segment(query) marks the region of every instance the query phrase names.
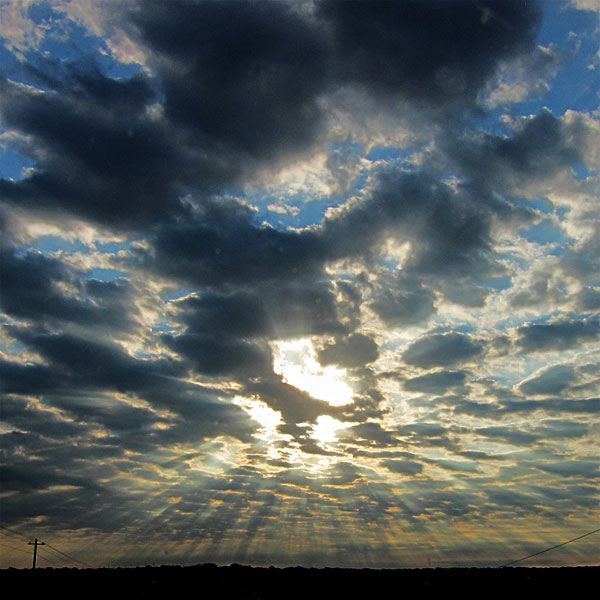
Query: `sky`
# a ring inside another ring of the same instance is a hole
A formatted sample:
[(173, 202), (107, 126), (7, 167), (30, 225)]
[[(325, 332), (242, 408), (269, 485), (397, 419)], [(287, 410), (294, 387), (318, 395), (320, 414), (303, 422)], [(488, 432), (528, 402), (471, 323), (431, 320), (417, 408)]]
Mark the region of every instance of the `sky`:
[[(600, 8), (596, 0), (500, 1), (376, 1), (0, 0), (0, 350), (1, 412), (0, 567), (29, 567), (35, 536), (64, 554), (39, 548), (38, 566), (118, 566), (197, 563), (388, 568), (500, 565), (599, 528), (600, 332)], [(584, 565), (600, 563), (599, 535), (591, 535), (521, 565)]]

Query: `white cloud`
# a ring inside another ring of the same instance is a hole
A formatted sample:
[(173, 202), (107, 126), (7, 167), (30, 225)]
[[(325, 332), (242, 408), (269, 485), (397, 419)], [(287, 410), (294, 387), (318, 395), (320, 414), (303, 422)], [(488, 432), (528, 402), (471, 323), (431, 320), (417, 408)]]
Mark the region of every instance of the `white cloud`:
[(558, 51), (556, 48), (539, 46), (535, 52), (524, 57), (520, 56), (501, 65), (496, 74), (480, 95), (482, 103), (490, 109), (523, 101), (531, 96), (540, 95), (550, 90), (550, 82), (557, 74), (566, 58), (573, 54), (576, 50), (566, 53)]

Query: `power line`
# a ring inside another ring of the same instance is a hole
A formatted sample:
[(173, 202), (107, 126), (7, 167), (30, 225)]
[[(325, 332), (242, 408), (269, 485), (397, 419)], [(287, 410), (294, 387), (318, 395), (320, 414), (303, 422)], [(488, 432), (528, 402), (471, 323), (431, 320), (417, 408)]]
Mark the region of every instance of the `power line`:
[[(53, 559), (61, 561), (62, 566), (66, 566), (68, 565), (73, 563), (70, 559), (64, 558), (63, 557), (56, 554), (52, 554), (53, 558)], [(48, 545), (46, 542), (46, 547), (44, 551), (44, 555), (46, 555), (46, 549), (48, 549)]]
[(87, 567), (92, 568), (91, 565), (90, 565), (63, 552), (53, 547), (53, 546), (46, 542), (46, 546), (61, 555), (71, 560), (81, 564)]
[(0, 528), (12, 534), (20, 537), (24, 539), (31, 539), (26, 536), (20, 533), (13, 530), (2, 525), (0, 525)]
[[(19, 552), (29, 555), (30, 554), (29, 552), (0, 543), (0, 546)], [(44, 556), (40, 553), (38, 553), (36, 557), (44, 560), (58, 567), (62, 566), (58, 564)]]
[(535, 556), (539, 555), (554, 549), (568, 544), (585, 537), (591, 535), (600, 531), (600, 528), (594, 530), (567, 541), (545, 549), (524, 557), (510, 562), (502, 565), (499, 567), (506, 567), (522, 561)]
[(0, 543), (0, 546), (16, 551), (24, 553), (28, 555), (30, 555), (30, 552), (9, 546), (5, 544)]
[[(87, 567), (92, 568), (90, 565), (81, 560), (77, 559), (72, 556), (57, 549), (47, 542), (43, 543), (38, 541), (36, 545), (35, 542), (29, 542), (29, 544), (36, 546), (36, 550), (38, 545), (44, 545), (48, 548), (68, 559), (75, 562)], [(0, 524), (0, 528), (10, 533), (23, 539), (31, 539), (26, 536), (18, 532), (4, 526)], [(40, 555), (40, 557), (49, 562), (53, 562), (48, 559)], [(15, 547), (11, 549), (17, 550)]]
[(40, 553), (38, 554), (38, 558), (42, 559), (57, 567), (62, 568), (63, 568), (62, 565), (60, 565), (49, 559)]

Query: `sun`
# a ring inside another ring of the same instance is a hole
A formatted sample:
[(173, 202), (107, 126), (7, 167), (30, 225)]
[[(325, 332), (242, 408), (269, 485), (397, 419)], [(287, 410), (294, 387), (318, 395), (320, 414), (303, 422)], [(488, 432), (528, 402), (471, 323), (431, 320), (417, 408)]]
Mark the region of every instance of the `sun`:
[(331, 366), (322, 367), (317, 360), (315, 351), (311, 340), (307, 338), (297, 340), (273, 342), (274, 371), (282, 376), (283, 380), (287, 383), (310, 394), (314, 398), (324, 401), (333, 406), (343, 406), (351, 403), (354, 392), (350, 385), (344, 380), (347, 375), (346, 370)]
[(351, 425), (351, 423), (345, 423), (338, 420), (327, 415), (321, 415), (316, 419), (316, 423), (312, 428), (311, 437), (319, 442), (322, 446), (333, 443), (337, 441), (337, 432), (342, 429), (345, 429)]

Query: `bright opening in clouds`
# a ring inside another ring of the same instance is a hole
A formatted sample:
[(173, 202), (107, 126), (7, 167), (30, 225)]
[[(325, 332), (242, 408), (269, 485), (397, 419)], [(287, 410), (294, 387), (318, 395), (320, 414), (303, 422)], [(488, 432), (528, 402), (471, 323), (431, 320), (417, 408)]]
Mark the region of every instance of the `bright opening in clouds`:
[(317, 418), (316, 423), (313, 427), (311, 436), (319, 442), (324, 445), (331, 443), (337, 440), (336, 432), (349, 426), (327, 415), (323, 415)]
[[(595, 2), (578, 0), (230, 1), (178, 0), (0, 0), (0, 546), (0, 567), (30, 565), (29, 542), (37, 537), (94, 566), (217, 563), (370, 567), (495, 566), (590, 531), (599, 520), (600, 350), (600, 15)], [(598, 538), (589, 536), (535, 558), (532, 565), (598, 564)]]
[(257, 433), (258, 436), (266, 441), (270, 441), (277, 436), (277, 427), (282, 423), (281, 414), (268, 407), (264, 402), (237, 397), (233, 402), (245, 409), (252, 419), (259, 423), (261, 428)]
[(273, 366), (274, 372), (282, 376), (283, 380), (293, 386), (310, 394), (313, 398), (324, 401), (333, 406), (341, 406), (351, 403), (353, 393), (352, 389), (344, 380), (346, 370), (330, 366), (322, 367), (317, 360), (311, 339), (301, 339), (296, 341), (274, 343), (274, 361)]

